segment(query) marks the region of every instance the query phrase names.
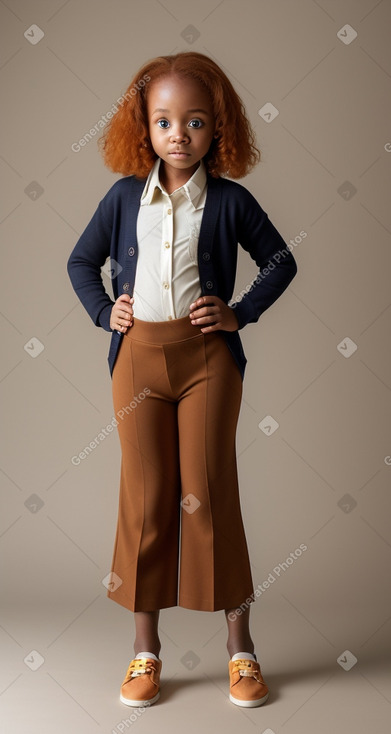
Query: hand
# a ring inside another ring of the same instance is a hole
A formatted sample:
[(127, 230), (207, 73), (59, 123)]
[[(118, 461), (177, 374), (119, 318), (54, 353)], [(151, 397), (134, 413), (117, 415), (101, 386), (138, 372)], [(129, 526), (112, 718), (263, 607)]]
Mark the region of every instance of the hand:
[(133, 310), (132, 305), (135, 299), (127, 294), (122, 294), (115, 302), (112, 308), (110, 318), (110, 328), (124, 333), (127, 331), (127, 328), (133, 325)]
[(190, 305), (190, 312), (189, 316), (191, 323), (200, 327), (203, 333), (207, 333), (218, 330), (234, 331), (238, 330), (239, 326), (236, 315), (231, 307), (230, 307), (215, 294), (210, 296), (202, 296)]

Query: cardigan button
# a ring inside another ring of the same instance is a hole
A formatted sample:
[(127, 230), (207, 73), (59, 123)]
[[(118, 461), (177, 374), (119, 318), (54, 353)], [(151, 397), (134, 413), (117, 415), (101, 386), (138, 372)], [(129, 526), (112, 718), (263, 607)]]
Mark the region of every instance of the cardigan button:
[(123, 287), (123, 291), (128, 291), (130, 286), (130, 285), (127, 281), (125, 284), (124, 282), (122, 289)]
[(204, 261), (209, 261), (210, 259), (210, 254), (208, 252), (204, 252), (202, 256)]
[(133, 256), (135, 253), (135, 249), (134, 247), (130, 247), (128, 250), (128, 254), (129, 256)]
[(213, 288), (213, 282), (211, 281), (207, 281), (206, 283), (206, 287), (209, 289)]

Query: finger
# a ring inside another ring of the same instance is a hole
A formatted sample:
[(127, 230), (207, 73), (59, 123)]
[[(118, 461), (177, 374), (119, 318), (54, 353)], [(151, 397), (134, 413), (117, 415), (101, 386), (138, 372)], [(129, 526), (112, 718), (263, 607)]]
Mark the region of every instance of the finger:
[(198, 298), (197, 300), (190, 304), (189, 309), (191, 311), (193, 311), (204, 304), (204, 299), (202, 298)]
[(209, 306), (199, 307), (195, 310), (189, 314), (190, 318), (200, 318), (204, 316), (206, 316), (210, 314), (214, 314), (219, 312), (219, 307), (214, 305), (207, 305)]
[(214, 331), (220, 330), (222, 327), (222, 323), (220, 322), (214, 322), (216, 323), (205, 325), (207, 326), (200, 326), (201, 331), (204, 333), (208, 333)]
[(134, 297), (132, 295), (132, 297), (128, 294), (122, 294), (118, 297), (117, 301), (134, 301)]
[(194, 302), (190, 304), (189, 308), (190, 312), (205, 307), (216, 307), (217, 303), (213, 299), (213, 297), (203, 296), (194, 301)]
[(114, 312), (117, 316), (118, 317), (122, 317), (124, 318), (128, 316), (133, 316), (133, 309), (131, 305), (125, 304), (121, 304), (116, 307), (115, 308)]
[(200, 320), (211, 316), (214, 320), (217, 316), (221, 316), (219, 306), (214, 307), (207, 307), (197, 310), (190, 314), (190, 318), (193, 324), (194, 320), (198, 322)]
[(132, 325), (132, 322), (121, 318), (118, 318), (117, 321), (117, 328), (121, 330), (125, 330), (130, 326)]
[(192, 325), (199, 327), (202, 331), (207, 330), (214, 330), (217, 328), (221, 328), (220, 324), (221, 322), (215, 319), (211, 320), (204, 318), (205, 319), (200, 319), (196, 322), (192, 322), (191, 321)]
[(123, 294), (125, 295), (120, 296), (115, 303), (115, 307), (116, 307), (120, 309), (127, 309), (132, 307), (134, 302), (134, 298), (130, 299), (130, 298), (127, 294)]

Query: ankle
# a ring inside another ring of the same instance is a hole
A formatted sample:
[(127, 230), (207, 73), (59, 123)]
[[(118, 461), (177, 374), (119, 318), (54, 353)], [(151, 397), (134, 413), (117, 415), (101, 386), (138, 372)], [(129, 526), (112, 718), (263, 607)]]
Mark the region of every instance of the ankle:
[(239, 644), (228, 641), (227, 646), (228, 653), (231, 659), (235, 654), (241, 652), (245, 652), (253, 654), (255, 650), (254, 645), (251, 639), (245, 641), (242, 640)]
[(158, 659), (160, 655), (161, 645), (159, 640), (151, 641), (153, 640), (142, 640), (140, 641), (136, 639), (134, 643), (134, 650), (135, 656), (142, 652), (146, 652), (153, 653)]

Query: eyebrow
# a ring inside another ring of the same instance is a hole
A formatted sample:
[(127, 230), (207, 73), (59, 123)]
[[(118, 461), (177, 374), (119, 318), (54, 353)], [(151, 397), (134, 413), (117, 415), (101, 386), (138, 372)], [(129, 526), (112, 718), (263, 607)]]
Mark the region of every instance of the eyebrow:
[[(200, 108), (198, 109), (190, 109), (186, 111), (186, 114), (191, 113), (202, 113), (206, 115), (210, 114), (205, 110)], [(153, 111), (152, 115), (158, 112), (169, 113), (170, 111), (169, 109), (163, 108), (157, 108)]]

